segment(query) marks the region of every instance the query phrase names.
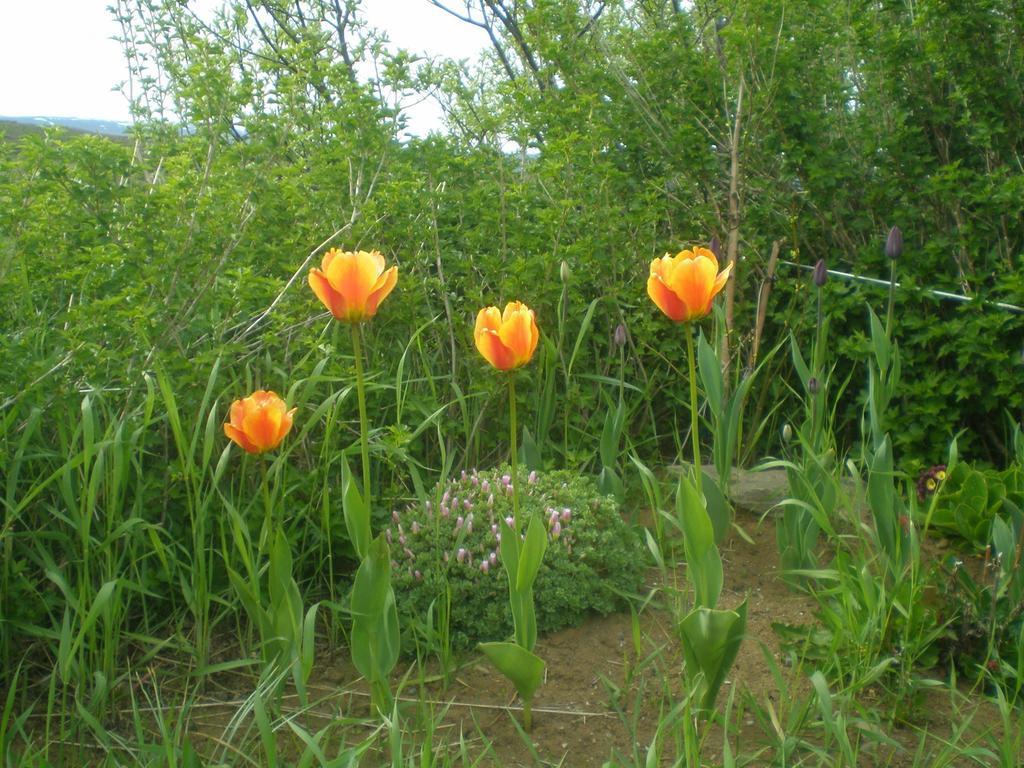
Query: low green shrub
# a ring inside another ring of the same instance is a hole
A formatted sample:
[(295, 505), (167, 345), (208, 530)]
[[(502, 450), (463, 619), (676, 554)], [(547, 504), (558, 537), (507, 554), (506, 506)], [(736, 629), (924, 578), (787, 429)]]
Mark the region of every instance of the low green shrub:
[[(959, 463), (943, 478), (945, 482), (932, 514), (930, 522), (932, 527), (944, 533), (960, 537), (969, 541), (980, 548), (984, 547), (989, 540), (991, 525), (996, 516), (1005, 509), (1016, 510), (1024, 507), (1024, 473), (1019, 466), (1012, 466), (1005, 470), (983, 469), (973, 467), (965, 463)], [(918, 484), (918, 495), (922, 498), (936, 488), (936, 481), (931, 471), (924, 473)]]
[[(479, 641), (503, 640), (513, 632), (507, 578), (499, 558), (499, 519), (513, 517), (511, 479), (506, 468), (469, 472), (436, 488), (433, 501), (413, 504), (394, 511), (386, 533), (391, 543), (394, 573), (393, 582), (403, 627), (425, 617), (432, 602), (450, 592), (450, 630), (453, 647), (466, 648)], [(537, 627), (541, 634), (581, 623), (589, 613), (607, 614), (623, 606), (623, 594), (635, 594), (642, 583), (647, 557), (637, 534), (624, 523), (612, 498), (599, 493), (593, 479), (564, 470), (541, 473), (531, 472), (520, 493), (522, 521), (539, 514), (546, 523), (550, 542), (535, 585)]]

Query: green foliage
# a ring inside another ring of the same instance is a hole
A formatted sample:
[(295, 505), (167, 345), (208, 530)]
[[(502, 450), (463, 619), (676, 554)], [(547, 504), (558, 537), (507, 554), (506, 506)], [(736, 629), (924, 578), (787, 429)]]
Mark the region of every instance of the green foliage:
[(1013, 699), (1024, 690), (1024, 578), (1024, 517), (1019, 508), (1015, 507), (994, 517), (991, 522), (991, 546), (979, 568), (977, 564), (967, 565), (959, 558), (951, 557), (945, 561), (942, 576), (952, 618), (950, 638), (943, 646), (959, 667), (972, 676), (984, 674), (1007, 685)]
[[(451, 589), (450, 631), (454, 646), (466, 648), (478, 641), (501, 640), (512, 635), (512, 616), (509, 608), (507, 576), (498, 558), (502, 555), (497, 536), (501, 522), (512, 516), (512, 502), (503, 470), (473, 472), (437, 487), (433, 500), (396, 510), (386, 533), (393, 545), (394, 585), (403, 626), (422, 619), (432, 603)], [(576, 473), (554, 471), (535, 474), (520, 490), (522, 519), (541, 520), (550, 542), (534, 583), (537, 632), (541, 634), (581, 623), (589, 613), (608, 613), (622, 606), (623, 596), (638, 592), (647, 563), (638, 537), (623, 522), (612, 499), (598, 493), (593, 481)]]
[(980, 548), (990, 541), (992, 522), (1006, 509), (1013, 511), (1024, 509), (1024, 470), (1015, 464), (1004, 471), (980, 468), (965, 462), (959, 462), (949, 472), (945, 479), (930, 518), (931, 526), (945, 533), (964, 538)]

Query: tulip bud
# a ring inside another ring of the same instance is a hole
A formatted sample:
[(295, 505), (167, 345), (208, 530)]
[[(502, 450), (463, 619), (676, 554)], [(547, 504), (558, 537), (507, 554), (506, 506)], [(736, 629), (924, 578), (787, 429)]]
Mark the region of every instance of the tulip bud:
[(903, 246), (903, 238), (901, 230), (897, 226), (893, 226), (888, 234), (885, 246), (885, 254), (889, 259), (894, 260), (898, 258), (902, 254)]
[(457, 552), (456, 558), (459, 563), (463, 563), (466, 558), (467, 552), (465, 548), (459, 548)]
[(787, 443), (791, 441), (793, 437), (793, 433), (791, 425), (787, 423), (783, 425), (782, 432), (782, 439)]
[(613, 340), (615, 345), (620, 348), (624, 347), (627, 341), (627, 332), (624, 324), (620, 323), (615, 328), (613, 336)]
[(808, 391), (812, 396), (817, 395), (820, 390), (820, 384), (817, 378), (813, 377), (808, 380), (807, 387)]
[(566, 260), (562, 260), (560, 266), (560, 278), (563, 283), (568, 283), (570, 278), (570, 268)]
[(814, 285), (818, 288), (822, 288), (826, 284), (828, 277), (828, 273), (824, 259), (819, 259), (814, 267), (813, 276)]
[(713, 235), (709, 243), (709, 248), (715, 255), (716, 259), (721, 260), (721, 244), (719, 238)]
[(528, 480), (528, 484), (536, 484), (538, 477), (536, 470), (529, 472)]
[(497, 554), (495, 551), (491, 551), (489, 555), (488, 559), (492, 567), (495, 567), (497, 564)]

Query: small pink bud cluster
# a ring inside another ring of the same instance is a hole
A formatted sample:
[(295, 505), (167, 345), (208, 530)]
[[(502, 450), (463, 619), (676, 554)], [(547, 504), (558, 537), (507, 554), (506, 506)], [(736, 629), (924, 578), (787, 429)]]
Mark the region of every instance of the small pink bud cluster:
[[(390, 524), (384, 531), (395, 558), (394, 569), (417, 581), (438, 569), (458, 569), (464, 576), (479, 578), (500, 573), (501, 520), (510, 528), (514, 528), (515, 521), (511, 513), (511, 497), (513, 493), (513, 477), (508, 473), (480, 473), (476, 469), (460, 471), (458, 475), (438, 490), (437, 498), (407, 505), (392, 511)], [(570, 530), (574, 512), (566, 507), (546, 506), (543, 518), (549, 540), (571, 551), (572, 539)], [(531, 471), (526, 478), (521, 502), (523, 511), (520, 530), (515, 532), (523, 539), (530, 512), (547, 492), (537, 471)]]

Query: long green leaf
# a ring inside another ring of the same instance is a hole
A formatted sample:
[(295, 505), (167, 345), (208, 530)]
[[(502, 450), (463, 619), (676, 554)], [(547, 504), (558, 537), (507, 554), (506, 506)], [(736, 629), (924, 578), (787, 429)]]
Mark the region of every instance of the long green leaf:
[(513, 643), (503, 642), (480, 643), (478, 647), (504, 676), (511, 681), (522, 698), (527, 701), (531, 700), (543, 680), (545, 665), (544, 661), (531, 652)]

